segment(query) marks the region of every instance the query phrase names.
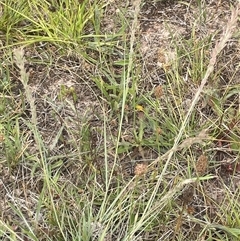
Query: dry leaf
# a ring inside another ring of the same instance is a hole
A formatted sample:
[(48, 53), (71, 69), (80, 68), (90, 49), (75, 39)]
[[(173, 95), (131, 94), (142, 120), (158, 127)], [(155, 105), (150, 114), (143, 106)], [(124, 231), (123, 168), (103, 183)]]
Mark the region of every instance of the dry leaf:
[(206, 173), (208, 166), (208, 160), (206, 156), (205, 155), (201, 155), (198, 159), (196, 165), (196, 172), (198, 175), (202, 175)]
[(145, 116), (144, 112), (140, 111), (139, 110), (138, 115), (139, 120), (143, 120)]
[(157, 54), (157, 65), (162, 68), (166, 69), (164, 70), (169, 70), (172, 64), (172, 63), (176, 57), (176, 53), (174, 51), (165, 49), (163, 48), (159, 48)]
[(200, 143), (200, 145), (203, 141), (204, 140), (209, 139), (209, 137), (207, 133), (207, 129), (205, 129), (201, 131), (198, 135), (199, 136), (193, 137), (191, 137), (186, 139), (179, 145), (178, 150), (180, 150), (184, 148), (189, 148), (191, 146), (196, 143)]
[(176, 221), (175, 232), (176, 233), (178, 233), (182, 227), (182, 214), (178, 216)]
[(161, 48), (159, 48), (157, 53), (157, 57), (159, 65), (162, 65), (167, 64), (167, 60), (168, 62), (167, 57), (167, 51), (165, 49)]
[(195, 208), (193, 206), (189, 205), (190, 206), (187, 206), (186, 210), (188, 214), (193, 215), (195, 212)]

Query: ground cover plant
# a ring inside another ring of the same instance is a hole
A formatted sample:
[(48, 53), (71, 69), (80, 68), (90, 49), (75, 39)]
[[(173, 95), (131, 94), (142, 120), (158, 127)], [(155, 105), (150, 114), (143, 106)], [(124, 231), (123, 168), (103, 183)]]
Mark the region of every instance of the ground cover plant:
[(161, 1), (70, 0), (54, 1), (0, 0), (0, 189), (0, 240), (76, 240), (80, 241), (101, 240), (107, 241), (164, 240), (240, 240), (240, 165), (239, 160), (240, 135), (239, 24), (240, 2), (223, 0)]

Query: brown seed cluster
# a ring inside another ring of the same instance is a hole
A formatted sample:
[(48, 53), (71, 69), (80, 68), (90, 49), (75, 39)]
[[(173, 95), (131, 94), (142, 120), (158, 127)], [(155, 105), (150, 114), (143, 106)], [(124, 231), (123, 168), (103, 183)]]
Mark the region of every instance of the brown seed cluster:
[(163, 95), (163, 90), (162, 85), (157, 85), (159, 86), (156, 86), (154, 90), (154, 94), (157, 99), (161, 98)]
[(136, 176), (141, 176), (147, 173), (148, 169), (148, 168), (147, 164), (136, 164), (135, 168), (134, 173)]
[(206, 173), (208, 166), (208, 160), (206, 156), (205, 155), (201, 155), (198, 159), (196, 165), (196, 173), (199, 175), (204, 175)]
[(194, 188), (193, 186), (189, 186), (184, 190), (183, 191), (181, 195), (180, 194), (180, 199), (182, 200), (184, 205), (187, 205), (192, 202), (194, 194)]

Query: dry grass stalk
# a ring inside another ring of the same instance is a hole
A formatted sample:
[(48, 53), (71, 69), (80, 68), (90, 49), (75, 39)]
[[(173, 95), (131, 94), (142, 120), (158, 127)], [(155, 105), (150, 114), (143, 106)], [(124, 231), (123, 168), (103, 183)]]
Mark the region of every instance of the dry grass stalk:
[(204, 142), (204, 140), (210, 139), (209, 138), (209, 137), (207, 133), (207, 129), (203, 129), (198, 135), (194, 137), (190, 137), (186, 139), (178, 146), (178, 150), (182, 150), (184, 148), (188, 148), (192, 146), (194, 144), (198, 143), (200, 144)]
[(32, 92), (29, 85), (28, 84), (29, 77), (29, 73), (27, 73), (25, 68), (24, 66), (26, 62), (26, 60), (24, 56), (24, 51), (22, 46), (21, 48), (19, 48), (15, 49), (13, 53), (15, 62), (18, 67), (20, 70), (20, 80), (24, 87), (27, 100), (28, 101), (30, 105), (31, 112), (32, 118), (31, 116), (31, 121), (34, 127), (38, 126), (37, 125), (37, 115), (36, 110), (35, 101), (33, 97)]

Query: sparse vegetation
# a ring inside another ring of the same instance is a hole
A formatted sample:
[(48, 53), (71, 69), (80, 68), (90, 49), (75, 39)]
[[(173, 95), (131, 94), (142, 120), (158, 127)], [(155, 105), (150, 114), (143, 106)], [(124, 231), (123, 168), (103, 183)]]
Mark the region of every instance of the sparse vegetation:
[(64, 240), (92, 241), (179, 240), (226, 240), (237, 241), (240, 237), (240, 151), (240, 125), (239, 14), (240, 2), (223, 0), (217, 1), (137, 1), (75, 0), (51, 1), (0, 0), (0, 178), (0, 240)]

